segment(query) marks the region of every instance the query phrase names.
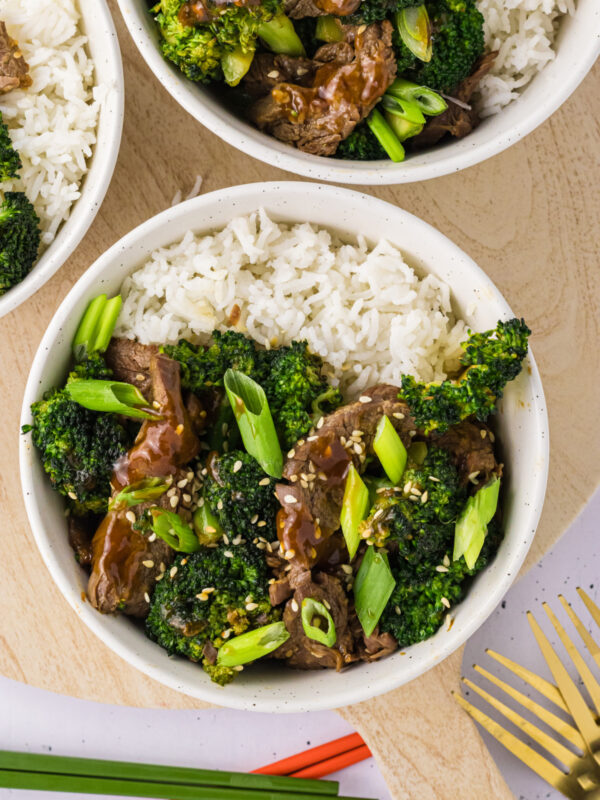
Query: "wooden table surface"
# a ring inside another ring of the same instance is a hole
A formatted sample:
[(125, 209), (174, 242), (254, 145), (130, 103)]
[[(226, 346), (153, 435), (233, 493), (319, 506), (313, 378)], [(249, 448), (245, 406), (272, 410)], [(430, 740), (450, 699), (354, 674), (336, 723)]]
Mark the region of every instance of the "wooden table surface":
[[(525, 568), (532, 566), (565, 529), (593, 493), (600, 476), (599, 380), (600, 368), (600, 275), (598, 253), (600, 187), (600, 67), (599, 63), (575, 94), (553, 117), (523, 141), (493, 159), (455, 175), (417, 185), (364, 189), (429, 221), (461, 246), (489, 273), (517, 314), (525, 317), (534, 332), (532, 346), (542, 374), (550, 416), (552, 453), (548, 493), (540, 526)], [(238, 183), (294, 177), (254, 160), (227, 145), (187, 115), (166, 93), (141, 59), (112, 3), (124, 60), (126, 83), (126, 111), (123, 141), (114, 177), (101, 210), (85, 239), (64, 267), (31, 300), (0, 321), (0, 391), (5, 409), (0, 430), (0, 515), (3, 521), (0, 537), (0, 673), (10, 678), (61, 693), (109, 703), (170, 708), (198, 707), (202, 704), (142, 676), (102, 645), (78, 620), (55, 587), (36, 550), (23, 507), (18, 476), (18, 424), (22, 394), (32, 359), (45, 327), (72, 284), (104, 250), (132, 228), (169, 205), (177, 190), (189, 193), (197, 174), (203, 175), (203, 192)], [(449, 696), (459, 681), (461, 652), (456, 653), (423, 677), (387, 695), (339, 710), (365, 737), (375, 753), (395, 798), (418, 800), (501, 800), (512, 797), (474, 726)]]

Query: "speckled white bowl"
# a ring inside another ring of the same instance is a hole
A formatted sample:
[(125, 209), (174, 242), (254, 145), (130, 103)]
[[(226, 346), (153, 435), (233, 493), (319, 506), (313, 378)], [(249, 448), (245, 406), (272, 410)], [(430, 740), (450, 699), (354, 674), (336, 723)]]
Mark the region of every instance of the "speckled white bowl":
[[(515, 578), (532, 541), (543, 504), (548, 468), (548, 424), (542, 386), (532, 355), (518, 379), (508, 386), (496, 422), (507, 477), (504, 498), (506, 535), (495, 561), (478, 577), (464, 602), (453, 611), (454, 623), (450, 631), (443, 629), (430, 639), (375, 663), (354, 665), (341, 675), (329, 670), (303, 672), (268, 663), (243, 672), (225, 689), (212, 683), (200, 667), (182, 659), (171, 659), (125, 616), (101, 616), (83, 598), (87, 575), (76, 563), (68, 543), (63, 499), (51, 489), (29, 435), (21, 437), (20, 460), (23, 494), (33, 533), (40, 551), (56, 583), (79, 617), (102, 641), (132, 665), (171, 688), (215, 704), (267, 712), (289, 712), (338, 707), (389, 691), (427, 671), (463, 643), (491, 613)], [(401, 248), (408, 262), (422, 273), (433, 272), (451, 285), (455, 310), (475, 331), (494, 327), (499, 318), (509, 319), (514, 314), (492, 282), (469, 257), (433, 227), (397, 207), (354, 191), (313, 183), (293, 182), (252, 184), (220, 190), (170, 208), (135, 229), (107, 251), (82, 276), (59, 307), (42, 340), (34, 360), (24, 396), (21, 424), (30, 423), (30, 404), (51, 387), (63, 381), (70, 357), (70, 342), (87, 302), (100, 292), (117, 293), (124, 278), (143, 263), (154, 249), (179, 240), (189, 229), (204, 234), (223, 227), (235, 215), (250, 213), (262, 205), (278, 222), (310, 221), (336, 231), (351, 240), (357, 231), (357, 219), (362, 233), (373, 243), (385, 237)]]
[(74, 203), (69, 218), (62, 224), (53, 242), (43, 253), (25, 279), (0, 297), (0, 317), (10, 312), (41, 288), (71, 255), (89, 228), (103, 200), (111, 180), (119, 150), (123, 123), (124, 107), (124, 83), (121, 54), (113, 21), (105, 0), (80, 3), (83, 28), (89, 38), (89, 49), (95, 65), (95, 82), (109, 87), (99, 115), (97, 138), (90, 161), (89, 169), (82, 182), (80, 198)]
[(556, 44), (556, 59), (537, 76), (518, 99), (499, 114), (487, 119), (471, 134), (463, 140), (454, 140), (412, 155), (404, 163), (396, 164), (388, 160), (375, 162), (354, 162), (316, 156), (301, 152), (259, 131), (241, 117), (234, 114), (218, 99), (217, 92), (190, 81), (173, 65), (164, 60), (159, 49), (157, 28), (148, 12), (145, 0), (117, 0), (128, 29), (146, 62), (162, 85), (192, 116), (225, 141), (244, 152), (266, 163), (309, 178), (348, 184), (372, 185), (408, 183), (442, 176), (476, 164), (502, 151), (529, 133), (549, 117), (570, 95), (583, 79), (600, 53), (600, 9), (598, 0), (576, 0), (577, 10), (575, 16), (563, 18)]

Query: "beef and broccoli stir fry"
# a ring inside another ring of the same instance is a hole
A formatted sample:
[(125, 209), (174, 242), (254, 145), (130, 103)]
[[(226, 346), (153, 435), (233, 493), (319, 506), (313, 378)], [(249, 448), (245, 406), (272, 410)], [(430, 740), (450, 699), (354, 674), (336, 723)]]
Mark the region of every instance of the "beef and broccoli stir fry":
[(400, 387), (378, 384), (348, 403), (326, 377), (322, 361), (302, 341), (267, 350), (238, 331), (214, 332), (210, 346), (199, 346), (187, 341), (160, 347), (112, 337), (122, 300), (101, 295), (90, 303), (73, 341), (73, 364), (65, 385), (49, 392), (32, 406), (31, 436), (53, 487), (67, 499), (69, 538), (79, 564), (89, 572), (88, 598), (101, 613), (124, 613), (143, 620), (147, 636), (170, 653), (200, 663), (213, 680), (223, 685), (257, 659), (274, 658), (298, 669), (343, 668), (357, 661), (372, 661), (432, 636), (467, 590), (471, 579), (493, 559), (503, 536), (499, 500), (502, 472), (488, 420), (507, 383), (518, 375), (527, 352), (529, 331), (522, 319), (499, 322), (495, 330), (472, 334), (463, 346), (462, 373), (439, 384), (422, 384), (407, 374)]
[(427, 0), (419, 6), (410, 0), (207, 0), (161, 0), (150, 8), (159, 30), (162, 53), (192, 81), (219, 85), (219, 94), (233, 111), (244, 115), (261, 130), (307, 153), (353, 160), (404, 159), (406, 150), (431, 146), (447, 135), (464, 138), (479, 122), (478, 113), (469, 102), (481, 79), (491, 68), (497, 53), (484, 52), (483, 18), (474, 0)]

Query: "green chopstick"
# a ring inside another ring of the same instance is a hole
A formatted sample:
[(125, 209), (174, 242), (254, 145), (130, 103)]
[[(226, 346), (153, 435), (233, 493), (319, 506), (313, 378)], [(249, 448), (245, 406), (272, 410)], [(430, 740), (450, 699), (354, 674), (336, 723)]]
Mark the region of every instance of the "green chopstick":
[[(164, 786), (168, 785), (170, 794), (147, 794), (146, 789), (140, 794), (132, 793), (130, 796), (166, 797), (178, 800), (172, 792), (175, 786), (196, 787), (221, 787), (226, 793), (217, 797), (228, 797), (227, 792), (236, 789), (241, 791), (240, 800), (252, 797), (257, 798), (256, 792), (271, 791), (274, 797), (289, 800), (319, 796), (335, 796), (340, 788), (337, 781), (310, 780), (267, 775), (158, 765), (130, 762), (80, 758), (65, 756), (4, 751), (0, 751), (0, 785), (6, 788), (18, 788), (2, 781), (9, 780), (11, 771), (21, 776), (32, 775), (32, 780), (37, 776), (52, 777), (57, 780), (62, 776), (71, 779), (81, 779), (86, 781), (103, 780), (123, 782), (144, 782), (144, 786), (159, 785)], [(90, 789), (64, 789), (64, 791), (94, 792)], [(109, 793), (127, 795), (126, 791), (115, 791)], [(35, 788), (24, 784), (22, 788)], [(181, 795), (186, 798), (194, 795)]]

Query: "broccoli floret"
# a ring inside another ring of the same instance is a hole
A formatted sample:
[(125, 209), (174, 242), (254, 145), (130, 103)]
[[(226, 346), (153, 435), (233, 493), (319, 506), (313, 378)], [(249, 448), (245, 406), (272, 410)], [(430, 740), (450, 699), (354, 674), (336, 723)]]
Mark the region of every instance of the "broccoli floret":
[(223, 544), (213, 548), (206, 547), (195, 553), (177, 557), (174, 563), (177, 570), (172, 570), (156, 585), (146, 623), (146, 634), (170, 653), (182, 655), (195, 662), (200, 662), (213, 681), (223, 685), (231, 680), (236, 674), (234, 669), (211, 663), (204, 653), (205, 644), (209, 642), (218, 650), (227, 638), (280, 619), (280, 611), (271, 607), (268, 595), (268, 572), (262, 553), (255, 546), (243, 543), (233, 546)]
[(415, 6), (415, 0), (362, 0), (356, 12), (345, 19), (351, 24), (370, 24), (387, 18), (395, 12), (407, 7)]
[(114, 415), (89, 410), (72, 401), (65, 388), (50, 391), (42, 400), (32, 404), (33, 425), (24, 427), (23, 432), (31, 430), (33, 443), (40, 452), (44, 469), (55, 489), (69, 498), (72, 511), (79, 515), (87, 513), (106, 513), (111, 492), (110, 481), (115, 462), (126, 452), (130, 443), (130, 436)]
[(0, 208), (0, 296), (25, 278), (33, 266), (36, 260), (40, 242), (39, 219), (32, 205), (23, 192), (7, 192)]
[(184, 20), (186, 0), (161, 0), (152, 10), (161, 32), (161, 48), (164, 56), (176, 64), (190, 80), (206, 83), (223, 78), (221, 63), (223, 55), (231, 51), (253, 52), (260, 25), (270, 21), (281, 9), (281, 0), (264, 0), (256, 5), (242, 5), (230, 4), (221, 6), (210, 22), (189, 24)]
[(256, 346), (252, 339), (233, 331), (220, 332), (215, 330), (212, 335), (213, 343), (209, 348), (197, 347), (185, 340), (180, 340), (177, 345), (163, 347), (165, 354), (180, 362), (182, 386), (198, 394), (213, 386), (223, 386), (223, 378), (227, 369), (233, 369), (254, 377), (256, 372)]
[[(247, 453), (240, 451), (232, 451), (224, 455), (211, 457), (204, 487), (204, 499), (218, 519), (222, 528), (229, 537), (242, 536), (250, 541), (259, 535), (273, 541), (276, 537), (275, 517), (280, 506), (274, 494), (275, 480), (266, 475), (255, 459)], [(242, 466), (234, 469), (240, 461)]]
[(443, 556), (451, 547), (454, 539), (454, 524), (467, 499), (466, 489), (461, 486), (459, 475), (450, 454), (441, 448), (430, 447), (422, 465), (409, 464), (402, 477), (404, 492), (392, 491), (379, 495), (368, 517), (361, 525), (361, 535), (379, 546), (387, 545), (410, 565), (418, 569), (422, 563), (428, 567), (440, 563)]
[(7, 181), (18, 176), (18, 170), (22, 168), (22, 163), (19, 154), (14, 148), (9, 133), (8, 128), (3, 120), (2, 114), (0, 112), (0, 181)]
[(323, 360), (317, 355), (309, 353), (307, 341), (294, 342), (289, 346), (267, 351), (260, 351), (259, 356), (262, 363), (261, 371), (264, 376), (260, 382), (266, 394), (277, 431), (285, 448), (289, 448), (310, 430), (316, 417), (329, 412), (341, 405), (342, 399), (340, 392), (331, 386), (322, 374)]
[(414, 572), (400, 554), (392, 550), (388, 556), (391, 570), (397, 582), (379, 623), (380, 629), (393, 635), (401, 648), (425, 640), (434, 634), (441, 625), (449, 609), (461, 601), (467, 591), (471, 578), (487, 566), (496, 553), (502, 538), (501, 529), (495, 520), (489, 526), (483, 548), (473, 570), (469, 570), (463, 558), (452, 562), (450, 549), (445, 564), (447, 571), (436, 571), (435, 566), (441, 565), (441, 560)]
[(428, 433), (434, 430), (444, 432), (451, 426), (471, 416), (483, 422), (495, 409), (497, 401), (501, 398), (506, 384), (518, 376), (528, 349), (528, 338), (531, 332), (524, 321), (515, 318), (505, 323), (500, 321), (495, 330), (472, 334), (463, 345), (464, 353), (460, 360), (465, 369), (456, 380), (446, 380), (441, 383), (418, 383), (413, 376), (403, 375), (400, 396), (408, 405), (418, 427)]
[(471, 72), (475, 62), (484, 52), (483, 16), (477, 8), (474, 0), (435, 0), (426, 3), (432, 26), (433, 50), (431, 60), (427, 63), (416, 61), (413, 69), (408, 72), (407, 77), (411, 80), (441, 92), (452, 92)]
[(368, 161), (388, 159), (388, 155), (379, 142), (366, 123), (362, 122), (351, 132), (349, 136), (340, 143), (334, 157), (350, 160)]

